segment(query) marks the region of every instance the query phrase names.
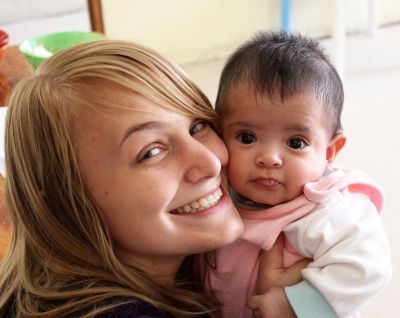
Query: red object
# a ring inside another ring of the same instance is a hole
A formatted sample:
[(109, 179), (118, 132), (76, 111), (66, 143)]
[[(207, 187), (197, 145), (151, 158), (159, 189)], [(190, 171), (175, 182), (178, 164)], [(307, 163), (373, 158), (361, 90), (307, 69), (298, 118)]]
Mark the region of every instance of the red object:
[(4, 31), (0, 29), (0, 49), (4, 47), (8, 44), (9, 40), (9, 35)]

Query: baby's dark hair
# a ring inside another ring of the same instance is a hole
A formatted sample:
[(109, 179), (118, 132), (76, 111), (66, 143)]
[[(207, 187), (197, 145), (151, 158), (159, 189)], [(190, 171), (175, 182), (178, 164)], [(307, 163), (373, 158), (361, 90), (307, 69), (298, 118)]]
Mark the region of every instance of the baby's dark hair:
[(334, 67), (330, 62), (325, 52), (318, 42), (308, 37), (297, 34), (291, 34), (281, 31), (279, 32), (259, 32), (250, 40), (236, 50), (228, 60), (221, 74), (216, 104), (216, 111), (222, 115), (224, 102), (233, 86), (247, 82), (254, 89), (256, 94), (266, 94), (272, 99), (278, 97), (282, 100), (303, 93), (312, 94), (324, 104), (326, 121), (334, 136), (342, 129), (341, 122), (341, 115), (344, 98), (343, 86), (340, 77)]

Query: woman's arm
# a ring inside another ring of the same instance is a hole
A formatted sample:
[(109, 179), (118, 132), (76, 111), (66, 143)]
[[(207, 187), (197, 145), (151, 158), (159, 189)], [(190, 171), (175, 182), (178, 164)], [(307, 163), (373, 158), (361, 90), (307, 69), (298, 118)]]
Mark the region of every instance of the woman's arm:
[[(273, 247), (267, 252), (263, 251), (260, 261), (260, 267), (257, 286), (259, 295), (251, 297), (248, 301), (248, 306), (254, 310), (255, 317), (266, 318), (271, 318), (280, 317), (285, 318), (308, 317), (310, 313), (317, 312), (317, 317), (336, 317), (335, 312), (320, 292), (308, 283), (302, 280), (301, 271), (312, 261), (309, 259), (305, 259), (292, 265), (290, 268), (283, 268), (283, 236), (281, 235), (277, 240)], [(283, 288), (286, 286), (291, 286), (288, 288)]]

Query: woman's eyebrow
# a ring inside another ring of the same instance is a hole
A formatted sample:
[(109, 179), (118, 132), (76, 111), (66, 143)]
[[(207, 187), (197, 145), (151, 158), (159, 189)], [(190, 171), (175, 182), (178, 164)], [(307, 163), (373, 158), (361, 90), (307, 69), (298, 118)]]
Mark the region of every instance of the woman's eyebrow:
[(128, 128), (124, 134), (119, 147), (123, 146), (122, 145), (129, 136), (138, 131), (146, 130), (150, 129), (161, 128), (166, 126), (166, 123), (159, 121), (149, 121), (147, 122), (142, 123), (135, 125), (134, 125)]

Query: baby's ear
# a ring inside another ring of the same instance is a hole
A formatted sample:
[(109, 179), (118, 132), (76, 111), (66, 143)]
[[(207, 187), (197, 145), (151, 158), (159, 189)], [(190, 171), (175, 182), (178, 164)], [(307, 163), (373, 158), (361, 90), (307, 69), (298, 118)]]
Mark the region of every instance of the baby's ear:
[(337, 155), (341, 150), (344, 146), (346, 142), (346, 138), (342, 132), (340, 132), (334, 136), (329, 143), (329, 144), (326, 151), (326, 159), (328, 163), (332, 163), (335, 159)]

